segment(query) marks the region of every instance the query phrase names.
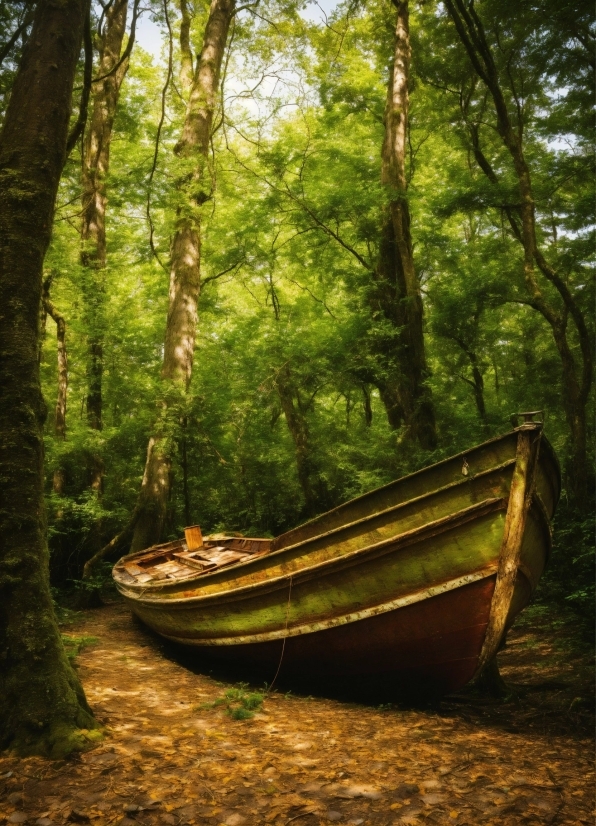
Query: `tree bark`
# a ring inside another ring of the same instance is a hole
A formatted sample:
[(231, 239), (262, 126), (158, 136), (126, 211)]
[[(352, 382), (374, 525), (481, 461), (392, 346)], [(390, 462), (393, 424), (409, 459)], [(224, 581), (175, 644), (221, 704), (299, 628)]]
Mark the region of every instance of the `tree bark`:
[(385, 185), (389, 200), (386, 212), (372, 298), (373, 311), (390, 324), (394, 332), (382, 345), (386, 363), (386, 379), (380, 389), (391, 427), (395, 429), (403, 423), (409, 429), (411, 437), (426, 449), (433, 449), (437, 442), (434, 408), (427, 382), (429, 374), (425, 354), (422, 298), (415, 270), (410, 227), (410, 216), (407, 195), (406, 162), (409, 102), (408, 87), (410, 64), (409, 15), (408, 0), (393, 0), (397, 11), (394, 53), (390, 71), (384, 119), (385, 131), (382, 153), (381, 183)]
[(364, 418), (366, 427), (370, 427), (372, 425), (373, 415), (371, 400), (370, 390), (367, 384), (363, 383), (361, 386), (363, 395), (363, 400)]
[(485, 402), (484, 397), (484, 380), (479, 367), (478, 358), (475, 352), (469, 349), (466, 353), (469, 359), (471, 365), (473, 378), (471, 384), (474, 394), (475, 401), (478, 413), (484, 425), (487, 425), (487, 419)]
[[(524, 277), (530, 305), (542, 315), (550, 326), (562, 367), (563, 404), (571, 437), (571, 461), (568, 470), (568, 483), (575, 501), (582, 511), (586, 506), (588, 495), (587, 419), (586, 408), (592, 386), (594, 368), (593, 349), (593, 338), (580, 307), (565, 282), (546, 260), (537, 243), (535, 207), (530, 170), (523, 152), (523, 124), (520, 120), (515, 128), (509, 113), (498, 70), (480, 18), (472, 5), (467, 8), (462, 0), (446, 0), (445, 4), (454, 23), (461, 41), (477, 74), (492, 97), (496, 115), (497, 130), (511, 157), (519, 188), (520, 204), (518, 209), (507, 208), (506, 213), (514, 235), (522, 245), (524, 252)], [(471, 134), (476, 161), (493, 185), (499, 180), (480, 150), (477, 127), (473, 125)], [(557, 291), (563, 306), (559, 309), (543, 294), (538, 282), (535, 266)], [(581, 368), (576, 364), (568, 334), (568, 318), (573, 320), (579, 342), (582, 361)]]
[(79, 681), (64, 652), (51, 601), (43, 496), (43, 453), (42, 426), (46, 413), (40, 386), (38, 351), (43, 259), (50, 239), (55, 199), (65, 156), (73, 84), (88, 4), (83, 0), (39, 0), (31, 33), (14, 83), (0, 139), (0, 375), (0, 557), (0, 747), (11, 747), (22, 754), (39, 753), (57, 757), (89, 744), (82, 731), (96, 727)]
[(181, 138), (176, 147), (176, 153), (182, 158), (193, 159), (194, 169), (180, 184), (180, 199), (171, 255), (169, 305), (166, 327), (162, 377), (166, 389), (160, 403), (160, 413), (148, 446), (146, 465), (139, 498), (140, 512), (135, 527), (132, 543), (132, 551), (140, 550), (160, 541), (163, 533), (171, 484), (171, 435), (176, 425), (175, 406), (188, 389), (192, 372), (200, 282), (201, 206), (210, 196), (211, 182), (208, 177), (208, 155), (213, 117), (217, 101), (221, 68), (231, 21), (235, 12), (235, 0), (212, 0), (205, 30), (202, 51), (198, 58), (190, 92)]
[[(104, 78), (94, 84), (92, 113), (85, 137), (82, 160), (82, 196), (81, 263), (84, 270), (83, 283), (88, 341), (87, 374), (88, 387), (86, 400), (88, 425), (92, 430), (101, 431), (103, 426), (103, 395), (102, 390), (103, 368), (103, 348), (105, 321), (106, 214), (107, 198), (106, 181), (109, 170), (110, 148), (114, 121), (121, 85), (129, 65), (128, 58), (113, 72), (120, 59), (126, 28), (128, 0), (117, 0), (107, 8), (103, 30), (96, 37), (99, 47), (98, 76)], [(101, 496), (104, 468), (100, 454), (93, 452), (89, 469), (89, 485), (97, 496)]]
[(303, 517), (311, 517), (325, 509), (328, 498), (327, 492), (318, 472), (314, 459), (308, 424), (304, 412), (301, 408), (297, 393), (293, 383), (290, 367), (287, 362), (276, 374), (275, 384), (286, 422), (295, 446), (298, 480), (303, 492), (305, 502), (303, 510)]
[(181, 60), (179, 78), (181, 88), (185, 92), (189, 91), (192, 85), (193, 79), (193, 58), (190, 41), (190, 35), (191, 17), (186, 0), (180, 0), (180, 11), (181, 15), (180, 32), (180, 42)]
[[(465, 354), (469, 361), (472, 371), (472, 380), (471, 380), (462, 375), (461, 378), (472, 387), (473, 392), (476, 405), (479, 416), (485, 426), (487, 425), (487, 418), (485, 401), (484, 396), (484, 380), (480, 368), (478, 356), (474, 348), (474, 344), (467, 343), (462, 336), (451, 334), (449, 337), (453, 339), (459, 346)], [(469, 325), (470, 331), (470, 338), (473, 342), (477, 337), (479, 315), (476, 313), (471, 316)]]

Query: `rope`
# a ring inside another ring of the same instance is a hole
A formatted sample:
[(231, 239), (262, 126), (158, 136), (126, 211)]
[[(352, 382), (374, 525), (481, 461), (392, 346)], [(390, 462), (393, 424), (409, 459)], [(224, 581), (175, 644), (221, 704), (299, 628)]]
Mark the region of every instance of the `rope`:
[(287, 636), (288, 624), (291, 600), (292, 582), (292, 575), (290, 575), (289, 584), (289, 590), (285, 621), (284, 634), (281, 653), (276, 673), (272, 681), (267, 690), (267, 694), (271, 692), (272, 688), (275, 683), (280, 671), (284, 655)]

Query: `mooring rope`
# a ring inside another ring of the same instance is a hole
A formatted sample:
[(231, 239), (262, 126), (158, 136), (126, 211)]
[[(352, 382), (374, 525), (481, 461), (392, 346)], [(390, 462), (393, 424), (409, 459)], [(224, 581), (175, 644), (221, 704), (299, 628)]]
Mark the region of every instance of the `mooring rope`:
[(268, 688), (266, 693), (270, 693), (274, 684), (275, 683), (280, 671), (284, 655), (287, 636), (289, 616), (291, 600), (292, 582), (292, 575), (290, 575), (289, 582), (289, 590), (285, 621), (284, 634), (281, 653), (276, 673), (271, 683)]

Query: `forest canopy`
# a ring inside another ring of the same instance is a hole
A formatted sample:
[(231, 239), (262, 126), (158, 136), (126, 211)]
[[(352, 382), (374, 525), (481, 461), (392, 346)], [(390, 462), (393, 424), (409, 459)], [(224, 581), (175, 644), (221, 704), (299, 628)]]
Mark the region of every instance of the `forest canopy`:
[[(389, 186), (381, 181), (385, 100), (394, 39), (396, 5), (348, 2), (324, 7), (276, 0), (235, 10), (230, 25), (198, 194), (191, 193), (192, 209), (201, 210), (200, 292), (192, 376), (163, 421), (169, 454), (167, 508), (156, 540), (176, 535), (188, 523), (258, 535), (279, 533), (303, 518), (506, 429), (513, 411), (544, 409), (548, 434), (564, 465), (568, 502), (586, 512), (589, 483), (574, 491), (574, 478), (591, 466), (591, 430), (583, 337), (591, 351), (593, 291), (592, 246), (591, 16), (587, 6), (545, 2), (510, 6), (485, 1), (474, 6), (511, 130), (518, 135), (533, 190), (537, 246), (565, 289), (539, 267), (529, 288), (524, 265), (519, 179), (490, 85), (478, 72), (460, 36), (465, 4), (410, 4), (411, 58), (405, 172), (413, 254), (423, 312), (427, 368), (422, 380), (434, 409), (437, 438), (422, 446), (405, 411), (391, 411), (387, 386), (404, 366), (392, 363), (391, 351), (400, 349), (400, 327), (374, 295)], [(71, 151), (60, 182), (51, 245), (44, 264), (45, 290), (55, 313), (45, 311), (41, 367), (44, 398), (52, 412), (58, 392), (55, 329), (65, 329), (64, 412), (46, 418), (45, 440), (50, 539), (56, 583), (79, 577), (84, 561), (127, 522), (137, 500), (147, 447), (165, 392), (162, 366), (172, 244), (187, 189), (179, 183), (192, 174), (197, 152), (179, 152), (195, 57), (200, 50), (209, 10), (205, 3), (155, 4), (149, 9), (120, 2), (120, 22), (100, 5), (91, 9), (96, 78), (121, 61), (111, 78), (93, 82), (86, 131)], [(13, 5), (2, 22), (4, 107), (30, 15), (29, 4)], [(98, 252), (87, 201), (94, 198), (93, 176), (105, 189), (103, 250)], [(131, 20), (142, 32), (143, 18), (152, 20), (162, 36), (161, 54), (131, 42)], [(120, 89), (105, 124), (92, 104), (110, 81)], [(109, 157), (98, 169), (89, 142), (109, 141)]]

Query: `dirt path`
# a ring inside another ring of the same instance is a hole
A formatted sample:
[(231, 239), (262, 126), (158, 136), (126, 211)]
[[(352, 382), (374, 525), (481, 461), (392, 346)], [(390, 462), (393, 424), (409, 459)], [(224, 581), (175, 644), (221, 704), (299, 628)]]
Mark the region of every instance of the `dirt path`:
[[(591, 737), (591, 661), (568, 646), (575, 632), (572, 621), (553, 627), (537, 609), (513, 634), (501, 658), (503, 676), (521, 687), (517, 699), (505, 703), (480, 701), (464, 694), (426, 710), (366, 706), (273, 693), (260, 705), (244, 686), (234, 686), (190, 670), (163, 653), (161, 644), (133, 621), (124, 605), (117, 603), (83, 615), (64, 632), (71, 637), (94, 637), (76, 660), (90, 702), (109, 734), (97, 748), (69, 762), (51, 763), (35, 758), (0, 757), (0, 822), (49, 824), (90, 823), (94, 826), (151, 824), (228, 826), (341, 824), (387, 826), (423, 824), (503, 824), (593, 824), (593, 745)], [(233, 719), (229, 712), (244, 705), (258, 705), (252, 719)]]

